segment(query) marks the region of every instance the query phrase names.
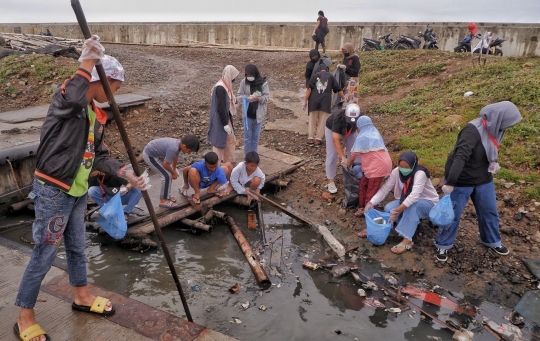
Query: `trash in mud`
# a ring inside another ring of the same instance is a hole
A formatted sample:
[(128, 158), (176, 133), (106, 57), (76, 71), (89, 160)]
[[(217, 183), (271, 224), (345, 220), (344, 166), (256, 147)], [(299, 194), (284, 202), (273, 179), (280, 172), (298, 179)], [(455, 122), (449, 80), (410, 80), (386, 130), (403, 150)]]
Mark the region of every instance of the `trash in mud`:
[(379, 290), (377, 284), (372, 281), (369, 281), (361, 285), (365, 289), (372, 290), (376, 291)]
[(334, 332), (339, 335), (342, 334), (342, 331), (338, 329), (337, 328)]
[[(465, 314), (471, 316), (475, 316), (477, 312), (467, 307), (462, 307), (438, 293), (427, 290), (420, 289), (409, 285), (401, 290), (402, 294), (407, 294), (415, 298), (422, 300), (427, 303), (431, 304), (454, 311), (460, 314)], [(431, 290), (437, 291), (440, 287), (436, 286)]]
[(304, 261), (303, 263), (303, 267), (313, 270), (316, 270), (318, 268), (318, 264), (308, 261)]
[(435, 336), (428, 335), (427, 338), (431, 340), (443, 341), (442, 340), (442, 338)]
[(487, 321), (487, 326), (496, 333), (500, 335), (506, 340), (519, 340), (521, 339), (523, 335), (520, 329), (517, 327), (510, 324), (502, 324), (500, 325), (493, 321)]
[(452, 339), (456, 341), (470, 341), (473, 339), (474, 335), (475, 334), (471, 331), (461, 328), (461, 329), (455, 332)]
[(527, 291), (523, 296), (518, 303), (514, 308), (515, 313), (516, 312), (527, 321), (537, 326), (540, 326), (540, 309), (538, 309), (540, 302), (540, 290), (534, 290), (532, 291)]
[(199, 285), (194, 285), (190, 288), (194, 291), (195, 291), (199, 292), (200, 290), (200, 289)]
[(241, 304), (242, 308), (244, 309), (248, 309), (250, 306), (250, 302), (248, 301), (244, 302), (246, 303)]
[(345, 275), (351, 271), (351, 269), (349, 266), (343, 265), (337, 265), (332, 268), (331, 272), (334, 278), (335, 277), (340, 277), (344, 275)]
[(237, 318), (233, 318), (233, 320), (229, 321), (230, 323), (241, 324), (242, 322), (241, 320)]
[(457, 330), (461, 329), (462, 327), (459, 322), (459, 321), (455, 320), (457, 319), (452, 318), (448, 318), (445, 322), (451, 327)]
[(268, 308), (264, 305), (260, 305), (258, 309), (264, 311), (268, 310), (266, 309)]
[(400, 308), (388, 308), (384, 310), (391, 313), (396, 313), (400, 314), (402, 312)]
[(512, 311), (508, 318), (508, 319), (512, 324), (517, 325), (519, 326), (524, 324), (524, 319), (520, 314), (515, 311)]
[(396, 278), (395, 277), (391, 275), (388, 275), (384, 277), (387, 282), (391, 285), (394, 286), (398, 286), (398, 282)]
[(357, 289), (359, 290), (357, 292), (360, 297), (365, 297), (366, 295), (366, 294), (365, 290), (361, 289)]
[(469, 97), (473, 95), (474, 93), (472, 91), (468, 91), (464, 93), (464, 97)]
[(387, 307), (378, 300), (372, 297), (369, 297), (364, 300), (364, 305), (367, 306), (377, 308), (385, 308)]
[(229, 287), (229, 292), (233, 294), (237, 293), (241, 288), (240, 284), (236, 283), (238, 284), (236, 284), (230, 288)]

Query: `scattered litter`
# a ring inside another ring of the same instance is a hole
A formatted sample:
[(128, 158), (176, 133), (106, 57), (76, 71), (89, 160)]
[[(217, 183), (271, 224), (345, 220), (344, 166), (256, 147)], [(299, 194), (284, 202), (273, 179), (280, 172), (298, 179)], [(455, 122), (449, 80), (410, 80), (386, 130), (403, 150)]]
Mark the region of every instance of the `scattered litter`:
[(241, 305), (243, 309), (248, 309), (250, 307), (250, 303), (251, 302), (247, 301), (245, 303)]
[(135, 259), (130, 257), (129, 260), (129, 261), (133, 261)]
[(369, 297), (364, 300), (364, 305), (376, 308), (385, 308), (387, 307), (378, 300), (372, 297)]
[(359, 290), (357, 292), (359, 296), (364, 297), (366, 296), (366, 294), (365, 290), (361, 289), (357, 289)]
[(369, 281), (361, 285), (365, 289), (377, 291), (379, 289), (377, 285), (377, 284), (372, 281)]
[(268, 308), (264, 305), (260, 305), (258, 309), (264, 311), (268, 310), (266, 309)]
[(233, 294), (238, 292), (241, 288), (240, 284), (236, 283), (238, 284), (236, 284), (230, 288), (229, 287), (229, 292), (231, 292)]
[(468, 91), (464, 93), (464, 97), (468, 97), (473, 95), (474, 93), (472, 91)]
[(241, 324), (242, 322), (241, 320), (237, 318), (233, 318), (233, 320), (228, 322), (232, 323)]
[(200, 287), (198, 285), (194, 285), (190, 288), (194, 291), (200, 292), (198, 291), (200, 291)]
[(384, 310), (391, 313), (396, 313), (400, 314), (401, 313), (401, 309), (399, 308), (388, 308)]
[(443, 341), (442, 340), (442, 338), (435, 336), (428, 335), (427, 338), (431, 340)]
[(397, 286), (398, 285), (398, 281), (397, 280), (394, 276), (390, 275), (386, 276), (385, 277), (386, 281), (391, 285), (393, 286)]
[(414, 319), (414, 316), (412, 314), (408, 314), (408, 316), (412, 319)]
[(339, 335), (342, 334), (341, 330), (337, 329), (334, 331), (334, 332)]
[(452, 339), (458, 341), (470, 341), (473, 339), (474, 335), (475, 334), (471, 331), (461, 328), (461, 329), (455, 332)]
[(498, 334), (502, 336), (507, 340), (517, 340), (521, 339), (523, 335), (520, 329), (517, 327), (510, 324), (502, 324), (500, 325), (493, 321), (487, 321), (487, 326), (492, 330)]
[(348, 266), (344, 265), (337, 265), (333, 267), (331, 271), (334, 278), (335, 277), (339, 277), (344, 275), (350, 272), (351, 270), (352, 269)]
[(278, 283), (280, 284), (277, 284), (277, 288), (281, 288), (282, 287), (282, 283)]

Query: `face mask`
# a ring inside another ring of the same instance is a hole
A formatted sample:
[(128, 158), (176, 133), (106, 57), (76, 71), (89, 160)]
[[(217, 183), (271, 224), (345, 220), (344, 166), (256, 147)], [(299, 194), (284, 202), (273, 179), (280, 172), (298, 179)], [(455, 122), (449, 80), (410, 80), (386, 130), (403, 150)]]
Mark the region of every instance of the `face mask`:
[(348, 53), (343, 53), (344, 56), (347, 57), (351, 54), (347, 52)]
[(250, 82), (255, 80), (255, 77), (247, 77), (247, 80), (250, 81)]
[(412, 169), (405, 168), (399, 167), (398, 167), (400, 172), (403, 176), (407, 176), (414, 170)]
[(312, 60), (312, 62), (316, 62), (320, 59), (318, 58), (314, 58), (310, 60)]

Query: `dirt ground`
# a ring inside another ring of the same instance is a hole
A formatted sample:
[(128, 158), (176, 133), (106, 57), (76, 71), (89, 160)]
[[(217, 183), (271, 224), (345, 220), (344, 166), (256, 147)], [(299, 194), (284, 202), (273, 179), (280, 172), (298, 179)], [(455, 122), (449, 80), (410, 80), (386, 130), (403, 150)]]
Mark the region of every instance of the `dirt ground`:
[[(276, 194), (279, 199), (311, 220), (329, 225), (333, 234), (347, 246), (358, 244), (360, 254), (382, 260), (384, 265), (397, 272), (411, 272), (433, 283), (468, 296), (500, 303), (512, 308), (525, 291), (537, 288), (539, 284), (522, 263), (521, 258), (538, 258), (540, 254), (540, 203), (525, 199), (521, 192), (527, 183), (508, 184), (497, 189), (498, 202), (503, 242), (512, 252), (507, 256), (499, 256), (480, 244), (474, 208), (471, 203), (465, 209), (455, 246), (449, 253), (449, 260), (445, 263), (436, 263), (433, 242), (436, 231), (428, 221), (421, 222), (414, 239), (415, 245), (412, 251), (396, 256), (390, 252), (390, 247), (400, 242), (400, 237), (391, 234), (384, 246), (374, 246), (365, 239), (358, 238), (355, 234), (365, 228), (365, 219), (353, 217), (354, 210), (340, 208), (344, 196), (341, 171), (336, 178), (339, 193), (332, 195), (326, 191), (326, 179), (324, 170), (325, 147), (310, 147), (306, 145), (307, 113), (301, 110), (297, 92), (304, 86), (303, 70), (308, 58), (306, 53), (267, 52), (223, 49), (106, 45), (107, 52), (117, 57), (126, 68), (126, 79), (118, 94), (135, 93), (154, 97), (144, 105), (128, 109), (122, 114), (134, 149), (139, 156), (147, 142), (158, 137), (180, 137), (188, 133), (197, 134), (205, 144), (199, 154), (186, 158), (185, 164), (197, 159), (211, 148), (206, 142), (208, 115), (212, 87), (219, 79), (224, 66), (232, 63), (239, 71), (238, 84), (246, 64), (254, 63), (268, 80), (272, 99), (259, 144), (305, 158), (307, 163), (288, 177), (292, 180), (288, 188)], [(370, 107), (382, 102), (398, 98), (414, 87), (437, 81), (436, 77), (423, 77), (390, 95), (361, 98), (360, 105), (363, 111), (369, 115), (383, 135), (394, 160), (401, 151), (394, 143), (393, 137), (406, 132), (406, 128), (397, 126), (384, 115), (370, 115)], [(34, 84), (32, 91), (23, 92), (20, 88), (19, 95), (0, 98), (0, 111), (47, 103), (51, 93), (45, 89), (62, 81), (53, 79), (43, 84)], [(107, 133), (107, 142), (115, 156), (124, 158), (125, 150), (113, 122)], [(235, 118), (235, 133), (238, 141), (237, 146), (241, 148), (243, 132), (238, 114)], [(449, 59), (446, 73), (460, 66)], [(433, 179), (435, 186), (440, 189), (441, 179)], [(329, 54), (338, 63), (340, 55)], [(274, 128), (287, 125), (287, 130)], [(62, 63), (77, 63), (66, 59)]]

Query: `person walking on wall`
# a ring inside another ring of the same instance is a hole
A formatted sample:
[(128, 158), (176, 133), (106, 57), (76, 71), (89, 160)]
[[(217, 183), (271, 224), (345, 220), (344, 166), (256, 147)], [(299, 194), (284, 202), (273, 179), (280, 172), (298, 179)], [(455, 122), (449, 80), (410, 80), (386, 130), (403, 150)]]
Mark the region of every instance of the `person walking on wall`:
[(243, 114), (244, 134), (244, 155), (251, 151), (258, 152), (258, 147), (259, 139), (263, 121), (267, 113), (267, 106), (270, 94), (268, 84), (265, 77), (261, 76), (256, 66), (252, 64), (248, 64), (245, 68), (245, 77), (241, 82), (237, 94), (240, 97), (248, 97), (248, 109), (244, 108)]
[(223, 70), (221, 79), (215, 84), (212, 90), (212, 94), (209, 124), (207, 139), (213, 147), (213, 151), (217, 154), (221, 162), (230, 162), (235, 166), (235, 153), (236, 139), (234, 134), (233, 119), (233, 115), (236, 111), (236, 98), (232, 90), (232, 84), (240, 72), (232, 65), (227, 65)]
[(312, 35), (313, 36), (316, 43), (315, 48), (317, 51), (319, 47), (320, 44), (322, 48), (324, 54), (326, 50), (325, 41), (325, 37), (329, 32), (328, 23), (328, 19), (324, 16), (324, 12), (322, 10), (318, 12), (317, 24)]

